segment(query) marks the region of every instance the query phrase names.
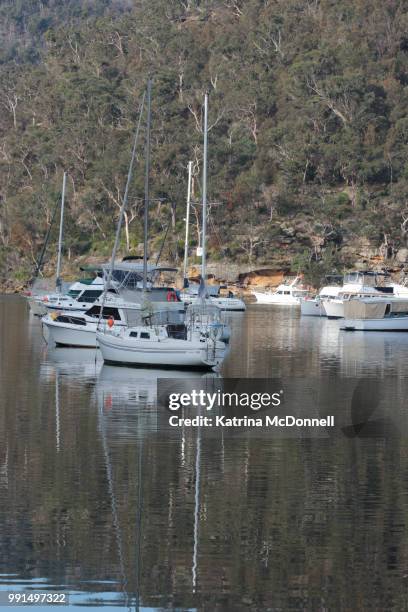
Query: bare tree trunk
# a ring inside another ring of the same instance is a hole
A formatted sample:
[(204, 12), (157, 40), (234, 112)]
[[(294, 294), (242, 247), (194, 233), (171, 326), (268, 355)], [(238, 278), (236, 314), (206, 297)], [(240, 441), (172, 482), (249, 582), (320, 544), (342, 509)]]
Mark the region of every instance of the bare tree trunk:
[(130, 245), (129, 226), (129, 221), (128, 214), (125, 210), (124, 214), (125, 220), (125, 229), (126, 243), (126, 247), (128, 253), (130, 250)]

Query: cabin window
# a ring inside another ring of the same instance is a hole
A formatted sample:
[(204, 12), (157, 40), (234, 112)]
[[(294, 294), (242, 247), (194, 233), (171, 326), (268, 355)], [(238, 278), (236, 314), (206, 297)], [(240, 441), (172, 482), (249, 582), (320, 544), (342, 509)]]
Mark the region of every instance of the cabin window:
[(276, 294), (280, 294), (284, 293), (280, 290), (276, 292), (278, 293)]
[(187, 329), (185, 325), (186, 324), (170, 324), (168, 325), (167, 326), (167, 333), (169, 337), (177, 339), (181, 339), (186, 340), (187, 338)]
[(124, 286), (128, 288), (137, 288), (139, 283), (144, 279), (142, 273), (132, 272), (124, 270), (114, 270), (112, 276), (115, 281)]
[(84, 319), (72, 316), (66, 315), (59, 315), (56, 319), (57, 322), (66, 323), (85, 326), (86, 325), (86, 321)]
[[(102, 319), (108, 319), (112, 316), (115, 321), (120, 321), (121, 319), (119, 312), (117, 308), (108, 307), (104, 307), (103, 312)], [(86, 314), (95, 318), (99, 319), (100, 313), (100, 305), (95, 305), (86, 311)]]
[(135, 338), (139, 337), (138, 336), (138, 332), (130, 332), (129, 336)]
[(79, 295), (81, 291), (79, 290), (69, 290), (68, 292), (68, 296), (75, 298)]
[(91, 303), (95, 301), (102, 294), (102, 290), (85, 290), (80, 297), (80, 301), (87, 303)]
[(290, 295), (290, 291), (284, 291), (285, 296), (286, 295)]
[(141, 332), (140, 334), (140, 338), (143, 339), (150, 339), (150, 333), (145, 332)]

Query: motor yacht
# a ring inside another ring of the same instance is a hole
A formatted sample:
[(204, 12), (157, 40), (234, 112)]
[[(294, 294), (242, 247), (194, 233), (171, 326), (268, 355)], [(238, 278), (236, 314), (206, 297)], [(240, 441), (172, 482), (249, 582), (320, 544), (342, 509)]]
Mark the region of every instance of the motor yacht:
[[(109, 264), (102, 264), (96, 278), (87, 280), (80, 280), (71, 285), (66, 294), (53, 293), (40, 296), (31, 296), (28, 301), (33, 312), (41, 316), (52, 311), (88, 311), (90, 304), (96, 303), (103, 294), (109, 270)], [(142, 291), (143, 263), (124, 261), (116, 263), (110, 280), (109, 289), (106, 295), (106, 301), (120, 293), (123, 288)], [(149, 290), (154, 288), (156, 295), (158, 290), (155, 286), (161, 273), (166, 272), (176, 272), (175, 268), (149, 265), (147, 270), (148, 274), (147, 286)], [(171, 288), (165, 287), (162, 291), (175, 291)], [(159, 301), (159, 295), (155, 296), (154, 301)], [(164, 302), (168, 297), (164, 295)]]
[(98, 277), (89, 281), (85, 280), (79, 280), (73, 283), (65, 294), (54, 293), (50, 293), (42, 295), (31, 295), (27, 297), (31, 312), (37, 316), (43, 316), (51, 311), (86, 311), (90, 304), (94, 303), (102, 294), (104, 289), (104, 283), (102, 278)]
[(305, 296), (301, 301), (301, 316), (326, 316), (326, 312), (324, 307), (323, 300), (329, 301), (337, 298), (341, 290), (342, 276), (335, 274), (326, 275), (326, 280), (328, 284), (321, 288), (319, 292), (316, 296)]
[(98, 326), (103, 329), (109, 327), (114, 329), (140, 324), (145, 320), (149, 320), (159, 324), (179, 325), (184, 323), (185, 315), (185, 306), (179, 302), (150, 302), (148, 306), (134, 301), (126, 301), (118, 296), (105, 301), (101, 314), (101, 304), (92, 304), (87, 311), (55, 312), (50, 313), (43, 317), (42, 322), (47, 332), (49, 342), (53, 342), (58, 346), (93, 348), (97, 347), (96, 336)]
[(301, 300), (308, 295), (308, 291), (304, 289), (299, 285), (300, 281), (300, 277), (296, 277), (292, 282), (279, 285), (275, 292), (262, 292), (254, 291), (252, 292), (256, 299), (257, 303), (262, 304), (269, 304), (287, 306), (300, 306)]
[(344, 317), (344, 303), (353, 299), (366, 298), (386, 298), (393, 293), (392, 287), (380, 286), (378, 283), (378, 274), (370, 271), (357, 271), (345, 275), (343, 285), (336, 298), (326, 298), (322, 300), (326, 315), (330, 319), (338, 319)]
[(388, 298), (355, 298), (344, 303), (344, 319), (339, 328), (346, 331), (388, 331), (393, 332), (397, 331), (408, 332), (408, 299), (389, 296)]

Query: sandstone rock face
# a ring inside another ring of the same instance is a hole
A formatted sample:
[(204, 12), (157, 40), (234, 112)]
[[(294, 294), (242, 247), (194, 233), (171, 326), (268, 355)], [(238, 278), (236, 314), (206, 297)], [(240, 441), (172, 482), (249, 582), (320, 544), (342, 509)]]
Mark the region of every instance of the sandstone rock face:
[(244, 286), (261, 287), (275, 287), (282, 283), (285, 275), (283, 271), (279, 271), (270, 269), (263, 269), (259, 270), (255, 270), (247, 273), (241, 273), (238, 278), (240, 284)]
[(400, 248), (396, 254), (396, 260), (400, 263), (406, 263), (408, 260), (408, 249), (406, 248)]

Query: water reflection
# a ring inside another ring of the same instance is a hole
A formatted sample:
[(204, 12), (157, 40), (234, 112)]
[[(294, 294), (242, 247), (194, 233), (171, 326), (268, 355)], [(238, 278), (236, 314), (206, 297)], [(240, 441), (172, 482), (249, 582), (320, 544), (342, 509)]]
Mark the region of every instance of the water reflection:
[(183, 389), (187, 390), (193, 386), (195, 381), (207, 378), (208, 375), (200, 375), (195, 372), (180, 370), (117, 367), (103, 364), (96, 382), (94, 392), (94, 398), (99, 409), (109, 421), (109, 428), (111, 435), (122, 442), (130, 438), (134, 440), (152, 433), (157, 433), (160, 429), (158, 419), (160, 414), (157, 409), (157, 391), (158, 379), (180, 380), (183, 384)]
[(345, 332), (339, 329), (339, 321), (315, 317), (300, 317), (297, 310), (257, 306), (249, 309), (239, 321), (232, 318), (233, 341), (230, 353), (224, 365), (222, 372), (224, 376), (237, 377), (252, 377), (319, 376), (333, 375), (342, 377), (396, 375), (406, 377), (408, 373), (408, 334), (394, 332), (382, 333)]
[(85, 384), (95, 382), (103, 363), (101, 356), (99, 351), (94, 349), (80, 348), (68, 348), (49, 346), (44, 354), (44, 358), (41, 364), (41, 377), (46, 381), (53, 377), (57, 372), (63, 377), (75, 380), (77, 384)]
[[(138, 609), (314, 610), (407, 609), (406, 578), (408, 500), (405, 484), (408, 474), (408, 454), (404, 435), (361, 436), (361, 420), (375, 421), (390, 415), (381, 395), (403, 393), (407, 377), (408, 336), (393, 334), (343, 334), (335, 322), (313, 319), (301, 320), (295, 312), (260, 307), (250, 308), (244, 316), (231, 316), (233, 331), (231, 351), (222, 374), (237, 377), (319, 377), (323, 382), (319, 390), (330, 404), (330, 389), (323, 380), (358, 376), (376, 383), (357, 390), (370, 400), (348, 415), (349, 436), (318, 439), (258, 439), (208, 435), (205, 430), (184, 429), (165, 436), (158, 427), (156, 379), (170, 372), (103, 366), (97, 351), (46, 348), (38, 322), (29, 317), (22, 301), (7, 298), (0, 302), (0, 588), (69, 590), (72, 605)], [(189, 381), (189, 373), (171, 371), (172, 377)]]

